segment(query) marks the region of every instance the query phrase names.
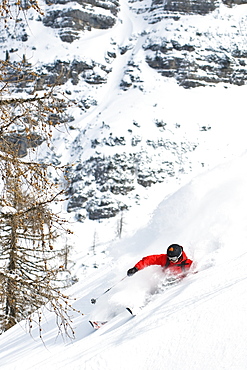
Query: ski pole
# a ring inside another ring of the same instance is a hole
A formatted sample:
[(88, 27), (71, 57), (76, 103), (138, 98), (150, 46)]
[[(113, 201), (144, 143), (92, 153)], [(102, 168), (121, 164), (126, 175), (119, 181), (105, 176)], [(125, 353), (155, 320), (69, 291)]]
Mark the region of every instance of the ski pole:
[(109, 288), (96, 298), (92, 298), (91, 301), (92, 304), (95, 304), (98, 299), (102, 296), (108, 292), (122, 281), (128, 277), (126, 276), (124, 277), (119, 281)]

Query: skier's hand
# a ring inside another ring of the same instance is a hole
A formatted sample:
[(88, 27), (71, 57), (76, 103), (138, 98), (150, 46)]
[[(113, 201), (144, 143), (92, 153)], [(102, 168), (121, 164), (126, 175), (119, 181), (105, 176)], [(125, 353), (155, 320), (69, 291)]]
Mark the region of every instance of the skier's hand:
[(134, 275), (138, 270), (136, 267), (132, 267), (134, 268), (130, 268), (127, 272), (127, 275), (130, 276)]

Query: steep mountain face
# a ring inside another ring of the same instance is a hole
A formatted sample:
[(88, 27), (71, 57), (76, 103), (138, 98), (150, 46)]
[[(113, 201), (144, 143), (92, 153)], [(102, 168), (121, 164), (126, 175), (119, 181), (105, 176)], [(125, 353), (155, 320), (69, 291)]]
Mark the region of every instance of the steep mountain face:
[[(8, 55), (8, 60), (13, 61), (24, 54), (37, 74), (37, 79), (23, 86), (20, 91), (30, 93), (44, 89), (48, 85), (58, 85), (70, 101), (76, 103), (76, 109), (69, 108), (66, 117), (58, 118), (68, 122), (69, 135), (56, 134), (52, 161), (69, 164), (67, 173), (69, 202), (66, 211), (74, 212), (77, 220), (82, 222), (87, 217), (93, 220), (112, 217), (139, 201), (141, 191), (161, 182), (169, 182), (171, 178), (179, 179), (190, 172), (195, 164), (195, 154), (200, 144), (199, 136), (211, 131), (211, 122), (206, 126), (198, 123), (192, 136), (188, 136), (182, 122), (174, 122), (166, 115), (167, 109), (161, 95), (169, 94), (169, 83), (174, 80), (182, 88), (188, 89), (223, 84), (226, 88), (232, 85), (245, 85), (247, 77), (245, 39), (246, 17), (238, 11), (247, 1), (186, 0), (148, 1), (79, 1), (55, 0), (42, 4), (45, 11), (44, 17), (31, 14), (26, 25), (23, 18), (16, 25), (1, 29), (1, 51), (2, 59)], [(42, 155), (40, 160), (45, 160), (48, 155)]]
[[(146, 141), (145, 145), (150, 145), (152, 149), (148, 155), (145, 150), (135, 153), (128, 151), (121, 154), (116, 153), (112, 156), (104, 157), (95, 155), (77, 166), (70, 176), (71, 182), (69, 190), (70, 199), (68, 205), (68, 212), (75, 211), (79, 211), (76, 216), (80, 222), (87, 214), (90, 219), (96, 219), (107, 218), (116, 216), (119, 212), (127, 209), (129, 201), (123, 198), (128, 195), (131, 200), (138, 202), (137, 187), (149, 187), (157, 183), (163, 182), (172, 177), (176, 176), (179, 177), (179, 173), (185, 172), (186, 162), (186, 153), (195, 149), (196, 144), (183, 142), (179, 143), (169, 141), (165, 141), (161, 138), (158, 142), (150, 141)], [(124, 138), (116, 138), (112, 138), (112, 146), (125, 145)], [(85, 208), (86, 214), (84, 215), (80, 212), (81, 208)], [(137, 145), (135, 141), (132, 145)]]
[[(225, 46), (221, 41), (221, 37), (226, 37), (225, 28), (221, 29), (221, 25), (223, 18), (219, 9), (220, 1), (187, 1), (168, 1), (163, 5), (156, 2), (153, 3), (151, 9), (153, 13), (150, 18), (152, 23), (156, 23), (165, 18), (167, 19), (166, 36), (154, 41), (152, 36), (143, 47), (147, 52), (146, 60), (149, 66), (159, 72), (162, 76), (175, 78), (182, 87), (187, 88), (210, 85), (211, 86), (220, 83), (225, 83), (239, 85), (244, 85), (246, 81), (246, 53), (239, 44), (241, 44), (240, 38), (245, 36), (240, 34), (237, 25), (230, 26), (237, 29), (231, 41), (232, 36), (229, 32), (228, 38), (228, 42)], [(214, 11), (215, 17), (214, 22), (205, 29), (195, 22), (197, 13), (204, 16)], [(246, 4), (246, 1), (223, 1), (223, 3), (231, 7), (235, 4)], [(186, 14), (190, 16), (189, 22), (190, 26), (184, 28), (184, 19)], [(175, 33), (171, 19), (175, 20), (177, 24)], [(229, 21), (232, 19), (229, 11)]]

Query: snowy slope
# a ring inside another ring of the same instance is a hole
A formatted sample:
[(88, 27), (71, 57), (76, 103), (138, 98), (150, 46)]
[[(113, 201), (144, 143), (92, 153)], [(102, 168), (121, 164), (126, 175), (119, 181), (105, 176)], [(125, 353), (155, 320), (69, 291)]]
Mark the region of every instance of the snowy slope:
[[(71, 257), (72, 272), (80, 281), (69, 289), (69, 293), (77, 299), (73, 305), (85, 315), (73, 313), (76, 336), (74, 341), (58, 336), (54, 315), (44, 310), (43, 316), (43, 344), (39, 338), (39, 330), (34, 328), (30, 337), (25, 321), (20, 323), (0, 337), (0, 365), (3, 370), (27, 369), (122, 370), (133, 368), (139, 370), (182, 370), (214, 370), (225, 369), (243, 370), (247, 368), (246, 325), (245, 315), (247, 303), (245, 296), (246, 286), (247, 197), (246, 192), (247, 179), (246, 132), (246, 86), (219, 86), (185, 90), (177, 85), (175, 81), (164, 78), (146, 66), (142, 46), (148, 33), (158, 39), (165, 34), (170, 37), (179, 31), (177, 22), (150, 24), (139, 14), (134, 14), (123, 1), (119, 21), (113, 29), (103, 31), (95, 30), (69, 45), (59, 43), (56, 31), (44, 27), (34, 19), (30, 21), (30, 42), (21, 48), (15, 39), (10, 47), (19, 48), (17, 59), (24, 53), (33, 64), (50, 63), (59, 58), (66, 61), (83, 53), (83, 58), (94, 59), (99, 63), (104, 63), (106, 50), (115, 51), (122, 46), (129, 46), (128, 51), (112, 63), (112, 71), (105, 86), (91, 88), (83, 82), (77, 87), (68, 82), (66, 88), (71, 90), (71, 97), (92, 95), (97, 99), (98, 105), (85, 112), (73, 110), (75, 130), (57, 135), (54, 140), (54, 151), (62, 163), (76, 162), (78, 158), (88, 158), (93, 152), (90, 146), (91, 139), (98, 137), (103, 120), (109, 125), (111, 131), (119, 135), (125, 134), (130, 127), (137, 135), (139, 128), (133, 126), (134, 120), (142, 123), (140, 135), (145, 139), (159, 139), (160, 132), (155, 133), (151, 126), (154, 118), (164, 119), (167, 123), (166, 135), (172, 140), (189, 141), (200, 143), (196, 151), (191, 153), (188, 159), (193, 163), (193, 173), (166, 183), (156, 185), (150, 189), (138, 189), (139, 204), (133, 204), (124, 221), (123, 238), (116, 241), (116, 230), (119, 219), (80, 223), (73, 223), (71, 227), (75, 233), (73, 239), (67, 242), (74, 247)], [(100, 331), (94, 332), (87, 320), (123, 311), (126, 304), (136, 309), (142, 304), (148, 292), (153, 291), (162, 278), (159, 268), (151, 267), (130, 278), (126, 278), (107, 294), (102, 296), (94, 307), (90, 304), (90, 298), (99, 296), (109, 287), (117, 283), (126, 275), (126, 271), (145, 255), (165, 252), (168, 245), (173, 242), (182, 244), (189, 257), (195, 261), (195, 271), (199, 272), (188, 277), (181, 283), (152, 298), (150, 303), (128, 322), (125, 311)], [(180, 35), (182, 44), (194, 37), (197, 29), (205, 31), (214, 29), (215, 35), (208, 43), (219, 43), (219, 38), (226, 47), (246, 42), (245, 24), (246, 4), (232, 9), (224, 7), (209, 17), (195, 16), (190, 29), (189, 19), (182, 25), (189, 30)], [(119, 82), (126, 77), (123, 71), (129, 61), (138, 61), (144, 94), (137, 87), (124, 92), (119, 89)], [(111, 148), (100, 148), (103, 155), (111, 154)], [(5, 57), (5, 46), (1, 45), (1, 58)], [(212, 128), (206, 131), (200, 131), (203, 126)], [(138, 1), (131, 6), (140, 6)]]
[[(0, 359), (1, 369), (65, 369), (106, 370), (135, 368), (139, 370), (182, 369), (204, 370), (209, 369), (246, 369), (247, 363), (246, 336), (247, 324), (245, 319), (247, 306), (246, 292), (247, 236), (246, 228), (247, 220), (247, 154), (228, 162), (208, 172), (199, 176), (163, 201), (158, 205), (146, 227), (138, 230), (130, 237), (122, 240), (110, 248), (109, 252), (113, 257), (112, 264), (98, 270), (71, 288), (71, 293), (78, 298), (74, 306), (84, 312), (85, 316), (78, 315), (74, 320), (76, 339), (71, 341), (56, 337), (54, 319), (50, 313), (46, 313), (46, 321), (43, 332), (44, 346), (38, 338), (38, 334), (34, 328), (32, 337), (26, 332), (24, 323), (20, 323), (0, 337), (1, 350)], [(100, 298), (95, 306), (90, 305), (90, 298), (98, 296), (107, 288), (121, 279), (129, 267), (145, 254), (162, 253), (170, 242), (182, 243), (188, 255), (196, 261), (194, 269), (199, 273), (190, 275), (181, 283), (168, 289), (161, 294), (153, 296), (149, 304), (130, 320), (116, 318), (102, 329), (96, 332), (90, 327), (88, 320), (93, 310), (104, 310), (108, 307), (113, 313), (113, 302), (118, 306), (131, 303), (140, 303), (145, 292), (154, 288), (161, 276), (157, 267), (150, 267), (121, 282), (107, 294)], [(126, 252), (121, 257), (121, 249)]]

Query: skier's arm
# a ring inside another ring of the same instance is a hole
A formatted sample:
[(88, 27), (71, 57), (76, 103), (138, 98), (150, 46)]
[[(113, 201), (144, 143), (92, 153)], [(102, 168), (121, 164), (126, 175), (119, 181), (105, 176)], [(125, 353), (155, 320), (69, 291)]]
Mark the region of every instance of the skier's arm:
[(161, 266), (165, 265), (165, 261), (166, 263), (165, 259), (164, 261), (165, 255), (152, 255), (145, 257), (141, 260), (132, 268), (127, 271), (127, 275), (130, 276), (131, 276), (136, 273), (136, 272), (145, 268), (151, 265), (161, 265)]
[(140, 270), (146, 267), (153, 265), (161, 265), (161, 266), (165, 265), (166, 261), (166, 255), (151, 255), (146, 257), (145, 257), (141, 260), (134, 266), (139, 270)]

